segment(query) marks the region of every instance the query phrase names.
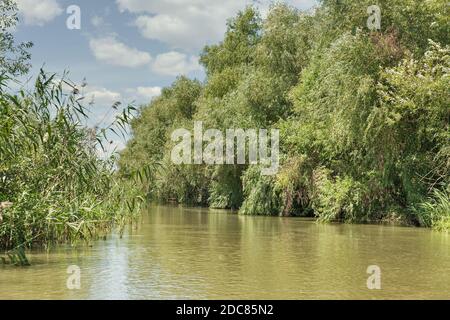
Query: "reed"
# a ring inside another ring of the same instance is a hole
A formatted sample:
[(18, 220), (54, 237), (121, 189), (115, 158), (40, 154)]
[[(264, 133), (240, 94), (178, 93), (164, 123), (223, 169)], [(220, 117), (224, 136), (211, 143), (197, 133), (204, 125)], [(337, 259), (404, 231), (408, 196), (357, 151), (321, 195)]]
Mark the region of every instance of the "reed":
[[(5, 86), (0, 86), (0, 202), (0, 249), (7, 250), (3, 261), (23, 265), (29, 264), (23, 250), (37, 246), (48, 246), (57, 243), (72, 243), (80, 240), (89, 241), (103, 234), (115, 226), (121, 227), (135, 215), (140, 204), (131, 182), (126, 183), (120, 180), (115, 172), (116, 154), (103, 158), (97, 155), (108, 142), (108, 138), (111, 133), (122, 134), (134, 110), (134, 106), (128, 106), (118, 115), (113, 123), (105, 128), (89, 129), (85, 126), (88, 112), (79, 89), (64, 76), (58, 80), (55, 74), (48, 74), (41, 70), (32, 92), (21, 91), (16, 94), (10, 94)], [(0, 83), (7, 84), (9, 79), (0, 78)]]

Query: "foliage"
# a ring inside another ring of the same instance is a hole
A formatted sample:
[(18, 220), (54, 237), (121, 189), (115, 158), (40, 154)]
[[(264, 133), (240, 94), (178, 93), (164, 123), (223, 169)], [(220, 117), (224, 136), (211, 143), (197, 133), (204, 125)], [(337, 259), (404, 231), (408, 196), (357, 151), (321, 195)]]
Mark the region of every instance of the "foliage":
[[(21, 265), (29, 264), (25, 254), (27, 249), (37, 246), (48, 246), (55, 243), (73, 243), (79, 240), (89, 241), (96, 238), (114, 226), (120, 229), (133, 218), (141, 203), (139, 190), (135, 188), (132, 181), (120, 179), (115, 172), (115, 155), (101, 157), (110, 134), (119, 134), (125, 130), (134, 109), (131, 105), (118, 112), (114, 122), (106, 128), (86, 128), (88, 109), (83, 105), (84, 97), (80, 94), (81, 89), (67, 79), (67, 75), (48, 74), (41, 70), (31, 91), (20, 90), (14, 93), (7, 85), (17, 81), (15, 77), (27, 73), (29, 55), (26, 51), (30, 44), (15, 46), (13, 36), (7, 31), (17, 23), (17, 8), (13, 2), (6, 0), (0, 3), (1, 30), (0, 35), (0, 249), (8, 251), (1, 261)], [(118, 111), (119, 103), (115, 103), (111, 108)]]
[(428, 227), (432, 227), (439, 230), (450, 230), (450, 195), (449, 190), (441, 191), (435, 189), (434, 195), (414, 209), (419, 217), (419, 220), (422, 226)]
[[(99, 145), (104, 140), (105, 129), (97, 131), (85, 129), (82, 122), (87, 111), (81, 102), (77, 89), (65, 94), (64, 85), (70, 83), (63, 79), (56, 82), (55, 75), (47, 75), (42, 71), (35, 83), (35, 90), (32, 94), (20, 91), (18, 95), (3, 93), (0, 100), (0, 202), (7, 201), (13, 204), (10, 208), (3, 210), (0, 228), (0, 248), (30, 247), (36, 244), (45, 245), (57, 242), (70, 242), (80, 239), (89, 240), (108, 228), (115, 222), (123, 222), (123, 216), (129, 213), (132, 204), (118, 197), (120, 193), (123, 197), (133, 191), (126, 191), (125, 185), (114, 179), (114, 158), (103, 160), (98, 157)], [(128, 108), (115, 122), (122, 127), (128, 118), (130, 110)]]
[(316, 216), (322, 221), (343, 220), (348, 222), (357, 221), (361, 221), (365, 209), (362, 205), (362, 201), (364, 193), (363, 186), (349, 177), (340, 178), (339, 176), (334, 179), (330, 177), (331, 173), (328, 169), (319, 168), (315, 170), (313, 174), (314, 186), (312, 197), (312, 207)]
[(245, 199), (240, 210), (241, 213), (247, 215), (251, 214), (254, 215), (273, 215), (278, 213), (279, 207), (279, 201), (277, 192), (272, 181), (273, 178), (268, 176), (262, 176), (259, 167), (253, 166), (246, 171), (242, 179), (243, 181), (243, 188)]
[(15, 44), (13, 35), (10, 31), (15, 28), (18, 21), (17, 10), (18, 10), (15, 1), (11, 0), (2, 0), (0, 3), (0, 77), (3, 86), (5, 81), (10, 79), (15, 76), (25, 74), (28, 70), (30, 66), (28, 62), (30, 55), (27, 50), (33, 46), (31, 42), (22, 43), (18, 45)]
[[(249, 7), (230, 20), (223, 42), (205, 48), (200, 59), (206, 71), (206, 81), (194, 90), (177, 86), (178, 79), (169, 90), (187, 90), (181, 96), (192, 94), (186, 101), (189, 114), (180, 113), (180, 100), (173, 105), (173, 98), (164, 95), (143, 108), (140, 117), (133, 122), (134, 137), (121, 157), (123, 172), (130, 165), (138, 168), (152, 161), (162, 161), (162, 170), (144, 184), (161, 200), (171, 199), (183, 203), (206, 205), (223, 208), (239, 207), (242, 214), (290, 215), (315, 216), (322, 221), (340, 220), (349, 222), (399, 219), (406, 223), (437, 227), (448, 224), (431, 222), (448, 215), (448, 208), (441, 199), (449, 183), (449, 48), (448, 6), (445, 1), (378, 0), (382, 16), (381, 31), (367, 30), (367, 8), (373, 1), (341, 0), (323, 0), (317, 8), (307, 13), (283, 4), (274, 4), (264, 20), (254, 8)], [(280, 128), (281, 168), (276, 176), (266, 177), (260, 174), (258, 166), (210, 165), (175, 166), (169, 160), (171, 147), (170, 134), (176, 128), (192, 128), (193, 121), (203, 121), (204, 127), (225, 130), (231, 128)]]

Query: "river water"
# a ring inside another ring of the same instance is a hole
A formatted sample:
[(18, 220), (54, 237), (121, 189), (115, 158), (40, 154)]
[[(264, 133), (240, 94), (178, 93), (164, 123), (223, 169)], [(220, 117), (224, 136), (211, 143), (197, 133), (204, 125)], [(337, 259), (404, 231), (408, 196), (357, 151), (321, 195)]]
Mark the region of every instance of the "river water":
[[(41, 252), (28, 253), (32, 266), (23, 268), (0, 266), (0, 299), (408, 299), (412, 298), (425, 299), (437, 298), (450, 299), (450, 235), (423, 229), (372, 225), (318, 224), (313, 221), (297, 218), (241, 216), (226, 211), (162, 206), (154, 206), (143, 215), (136, 227), (130, 227), (121, 239), (116, 233), (94, 243), (92, 247), (82, 246), (75, 248), (64, 246)], [(381, 289), (368, 290), (367, 284), (369, 266), (379, 266)], [(77, 283), (75, 274), (67, 274), (70, 265), (80, 272), (80, 289), (67, 289)]]

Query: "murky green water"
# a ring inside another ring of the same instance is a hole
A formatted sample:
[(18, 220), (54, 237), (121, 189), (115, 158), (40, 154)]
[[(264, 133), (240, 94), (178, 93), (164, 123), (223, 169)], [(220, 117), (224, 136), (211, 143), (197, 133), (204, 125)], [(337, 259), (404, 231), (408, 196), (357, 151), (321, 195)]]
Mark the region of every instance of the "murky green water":
[[(153, 207), (143, 218), (138, 230), (129, 230), (122, 239), (113, 234), (105, 241), (99, 241), (89, 248), (62, 247), (47, 253), (33, 253), (29, 256), (33, 266), (22, 268), (0, 266), (0, 299), (9, 299), (216, 299), (348, 299), (352, 298), (377, 299), (439, 298), (450, 299), (450, 236), (424, 229), (363, 225), (322, 225), (302, 219), (240, 216), (222, 211), (168, 207)], [(67, 290), (67, 267), (75, 264), (81, 269), (81, 290)], [(378, 265), (381, 269), (381, 290), (368, 290), (366, 282), (369, 276), (366, 272), (369, 265)]]

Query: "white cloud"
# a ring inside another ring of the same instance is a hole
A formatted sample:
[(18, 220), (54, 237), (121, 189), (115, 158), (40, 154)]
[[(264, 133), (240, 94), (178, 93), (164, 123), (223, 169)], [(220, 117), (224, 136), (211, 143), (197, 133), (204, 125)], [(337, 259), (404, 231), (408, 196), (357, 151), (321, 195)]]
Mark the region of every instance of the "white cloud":
[[(139, 14), (135, 21), (135, 24), (143, 36), (149, 39), (158, 40), (163, 42), (175, 49), (192, 50), (197, 51), (207, 44), (215, 43), (221, 40), (226, 29), (226, 23), (227, 19), (234, 16), (238, 11), (243, 9), (248, 5), (254, 4), (265, 13), (272, 0), (181, 0), (160, 0), (156, 1), (142, 0), (116, 0), (119, 10), (122, 12), (126, 11)], [(304, 9), (312, 7), (318, 1), (314, 0), (288, 0), (287, 2), (299, 8)]]
[(201, 68), (198, 61), (198, 57), (192, 56), (190, 58), (185, 54), (173, 51), (164, 53), (157, 56), (151, 67), (153, 71), (159, 74), (164, 75), (176, 76), (182, 74), (186, 75), (190, 72), (200, 70)]
[(16, 0), (18, 6), (19, 12), (23, 17), (26, 25), (36, 25), (41, 26), (49, 22), (59, 15), (64, 11), (56, 0)]
[(119, 92), (111, 91), (106, 88), (98, 86), (92, 86), (87, 84), (84, 79), (81, 83), (70, 82), (70, 80), (58, 78), (54, 78), (52, 82), (56, 86), (62, 85), (61, 86), (65, 94), (73, 93), (75, 88), (77, 89), (79, 97), (84, 97), (84, 105), (92, 102), (95, 107), (99, 107), (103, 108), (105, 107), (110, 108), (116, 101), (121, 101), (123, 97)]
[(91, 18), (91, 24), (95, 27), (100, 27), (104, 25), (105, 23), (104, 19), (101, 17), (97, 15), (96, 15)]
[(67, 94), (73, 92), (76, 88), (79, 89), (79, 87), (76, 83), (72, 83), (70, 80), (66, 79), (58, 78), (54, 78), (52, 81), (52, 83), (56, 86), (60, 86), (61, 84), (61, 87), (65, 94)]
[(211, 0), (163, 0), (157, 1), (135, 0), (116, 0), (120, 11), (127, 11), (140, 14), (136, 19), (135, 24), (138, 28), (143, 36), (147, 38), (161, 41), (168, 44), (173, 48), (189, 50), (197, 50), (201, 48), (206, 44), (215, 42), (221, 39), (226, 28), (226, 19), (232, 16), (240, 9), (244, 8), (246, 4), (251, 2), (251, 0), (229, 0), (225, 1)]
[(140, 100), (144, 99), (146, 103), (147, 102), (160, 95), (161, 93), (162, 88), (157, 86), (155, 87), (144, 87), (140, 86), (135, 89), (131, 88), (126, 90), (127, 92), (133, 96), (133, 98)]
[(153, 60), (150, 54), (128, 46), (120, 42), (114, 36), (108, 36), (108, 37), (92, 39), (90, 41), (90, 48), (97, 60), (102, 61), (111, 65), (127, 67), (138, 67), (147, 65), (151, 66), (151, 70), (158, 74), (164, 75), (175, 76), (182, 74), (186, 75), (190, 72), (200, 70), (201, 68), (198, 61), (198, 57), (194, 56), (189, 56), (186, 54), (174, 51), (160, 54)]
[(204, 45), (209, 38), (216, 38), (216, 35), (212, 34), (211, 30), (203, 29), (203, 35), (200, 35), (198, 31), (193, 30), (195, 27), (183, 18), (162, 14), (164, 15), (157, 15), (153, 17), (145, 15), (140, 16), (136, 19), (135, 24), (138, 28), (143, 36), (148, 39), (157, 40), (167, 43), (174, 48), (183, 48), (187, 49), (196, 48)]
[(121, 94), (117, 92), (111, 91), (105, 88), (101, 87), (90, 87), (88, 86), (85, 90), (84, 95), (86, 98), (88, 102), (94, 101), (94, 106), (105, 106), (109, 107), (111, 106), (116, 102), (121, 100), (122, 98)]
[(141, 51), (135, 48), (131, 48), (117, 40), (115, 37), (109, 36), (110, 37), (99, 38), (90, 40), (90, 48), (97, 60), (102, 61), (109, 64), (117, 66), (129, 67), (133, 67), (133, 68), (145, 65), (150, 63), (151, 57), (149, 53)]

